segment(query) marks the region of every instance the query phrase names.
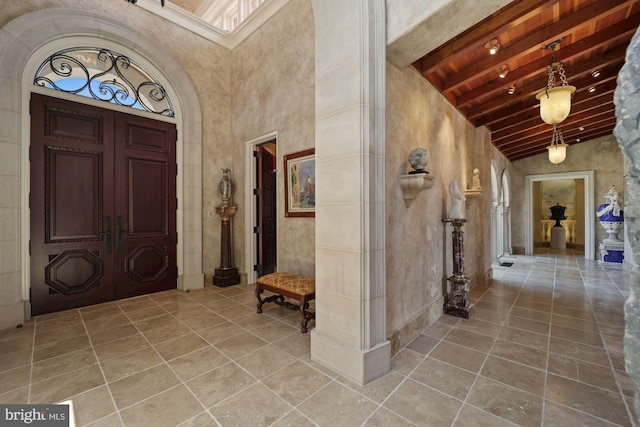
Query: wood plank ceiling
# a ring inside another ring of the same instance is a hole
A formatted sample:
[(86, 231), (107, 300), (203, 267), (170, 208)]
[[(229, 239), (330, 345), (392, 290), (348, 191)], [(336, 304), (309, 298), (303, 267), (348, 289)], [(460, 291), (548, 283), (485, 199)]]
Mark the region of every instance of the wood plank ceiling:
[[(640, 0), (522, 0), (513, 2), (445, 44), (416, 61), (413, 65), (434, 86), (475, 126), (487, 126), (490, 130), (493, 145), (510, 160), (514, 161), (545, 152), (552, 138), (552, 127), (541, 120), (535, 94), (547, 86), (547, 67), (551, 62), (552, 52), (543, 46), (561, 38), (556, 50), (557, 60), (563, 63), (568, 83), (578, 88), (573, 96), (570, 116), (559, 125), (566, 143), (570, 145), (611, 134), (616, 123), (613, 97), (618, 73), (624, 62), (625, 51), (640, 22)], [(490, 55), (485, 45), (495, 38), (500, 46), (496, 54)], [(506, 67), (507, 75), (500, 78), (501, 67)]]

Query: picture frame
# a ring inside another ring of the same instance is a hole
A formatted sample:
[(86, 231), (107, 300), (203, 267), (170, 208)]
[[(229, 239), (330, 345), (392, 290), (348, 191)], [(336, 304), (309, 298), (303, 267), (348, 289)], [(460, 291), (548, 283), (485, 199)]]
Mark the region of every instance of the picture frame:
[(309, 149), (283, 156), (284, 162), (285, 194), (285, 217), (315, 217), (315, 149)]

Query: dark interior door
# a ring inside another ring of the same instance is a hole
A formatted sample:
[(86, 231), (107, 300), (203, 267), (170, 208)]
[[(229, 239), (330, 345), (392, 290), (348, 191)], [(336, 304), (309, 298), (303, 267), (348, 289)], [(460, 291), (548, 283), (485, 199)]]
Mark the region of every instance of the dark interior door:
[(257, 235), (258, 243), (258, 275), (259, 277), (276, 271), (277, 250), (276, 231), (276, 184), (275, 157), (270, 153), (262, 145), (259, 149), (257, 159), (258, 194), (257, 207), (257, 217), (258, 231)]
[(31, 219), (31, 302), (34, 315), (94, 304), (119, 298), (176, 287), (175, 162), (175, 125), (131, 116), (73, 102), (33, 94), (31, 101), (31, 182), (30, 197)]

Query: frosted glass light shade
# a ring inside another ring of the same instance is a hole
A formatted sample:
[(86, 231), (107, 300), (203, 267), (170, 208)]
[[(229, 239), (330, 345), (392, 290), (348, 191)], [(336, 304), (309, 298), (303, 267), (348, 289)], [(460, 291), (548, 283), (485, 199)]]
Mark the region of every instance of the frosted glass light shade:
[(567, 86), (559, 86), (543, 90), (536, 95), (536, 99), (540, 100), (540, 113), (542, 120), (546, 123), (551, 125), (559, 123), (566, 119), (570, 112), (571, 106), (571, 96), (576, 90), (575, 86), (565, 85)]
[(549, 157), (549, 161), (554, 164), (559, 164), (563, 162), (566, 158), (566, 151), (568, 144), (561, 143), (563, 144), (553, 144), (547, 147)]

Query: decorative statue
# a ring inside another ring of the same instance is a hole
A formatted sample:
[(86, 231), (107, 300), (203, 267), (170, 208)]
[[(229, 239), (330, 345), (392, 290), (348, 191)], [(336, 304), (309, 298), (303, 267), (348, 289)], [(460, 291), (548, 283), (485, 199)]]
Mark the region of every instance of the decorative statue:
[(472, 190), (479, 190), (482, 188), (480, 182), (480, 173), (478, 168), (474, 168), (473, 172), (472, 183)]
[(222, 168), (223, 174), (222, 179), (218, 185), (218, 194), (222, 200), (222, 206), (230, 206), (232, 197), (234, 190), (234, 185), (230, 178), (231, 173), (230, 169), (226, 168)]
[(448, 215), (449, 218), (456, 219), (465, 219), (464, 204), (466, 200), (465, 196), (463, 195), (458, 186), (457, 180), (452, 180), (449, 184), (449, 192), (451, 200), (451, 206)]
[(597, 216), (600, 218), (607, 214), (607, 213), (611, 212), (613, 217), (620, 217), (621, 205), (622, 201), (618, 192), (615, 185), (611, 185), (611, 186), (607, 194), (604, 196), (607, 203), (600, 206), (597, 212)]
[(427, 164), (429, 159), (428, 151), (424, 148), (416, 148), (410, 152), (408, 159), (410, 164), (414, 171), (409, 172), (410, 174), (421, 173), (425, 173), (424, 168)]

